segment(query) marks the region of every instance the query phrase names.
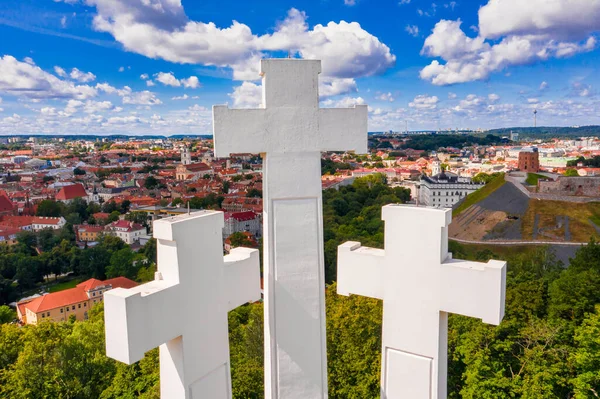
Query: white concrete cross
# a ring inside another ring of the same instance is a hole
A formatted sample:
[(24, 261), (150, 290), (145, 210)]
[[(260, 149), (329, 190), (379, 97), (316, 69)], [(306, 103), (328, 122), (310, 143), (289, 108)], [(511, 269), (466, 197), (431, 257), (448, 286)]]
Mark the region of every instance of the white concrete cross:
[(452, 259), (448, 251), (448, 226), (451, 220), (451, 210), (397, 205), (389, 205), (382, 208), (382, 218), (385, 222), (385, 250), (362, 247), (359, 242), (347, 242), (338, 247), (338, 293), (343, 295), (356, 294), (382, 299), (384, 308), (383, 321), (381, 399), (446, 399), (447, 361), (447, 314), (453, 313), (480, 318), (488, 324), (499, 324), (504, 314), (506, 262), (491, 260), (486, 264)]
[(266, 399), (327, 398), (327, 386), (322, 210), (320, 152), (330, 150), (367, 152), (367, 105), (348, 109), (319, 109), (318, 78), (321, 68), (320, 60), (271, 59), (261, 61), (263, 100), (261, 109), (230, 109), (226, 106), (213, 106), (213, 123), (216, 157), (226, 157), (233, 153), (263, 153), (264, 219), (265, 351), (265, 395)]
[(158, 270), (156, 280), (131, 289), (113, 289), (105, 294), (106, 349), (109, 357), (130, 364), (141, 359), (147, 351), (160, 345), (160, 377), (161, 397), (165, 399), (231, 399), (231, 389), (227, 312), (247, 302), (260, 299), (260, 270), (257, 250), (242, 248), (233, 249), (230, 255), (223, 257), (222, 232), (224, 221), (223, 212), (206, 211), (154, 221), (154, 236), (157, 240), (158, 259)]

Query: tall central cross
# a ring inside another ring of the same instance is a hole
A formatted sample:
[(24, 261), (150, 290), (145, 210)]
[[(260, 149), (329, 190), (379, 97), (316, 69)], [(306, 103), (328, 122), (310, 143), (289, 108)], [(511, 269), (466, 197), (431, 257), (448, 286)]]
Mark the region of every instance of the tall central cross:
[(359, 242), (348, 242), (338, 247), (338, 294), (358, 294), (383, 300), (382, 374), (381, 399), (445, 399), (447, 374), (447, 333), (448, 313), (455, 313), (483, 319), (486, 323), (498, 325), (504, 314), (506, 263), (492, 260), (485, 264), (452, 259), (448, 251), (448, 226), (451, 220), (451, 209), (443, 210), (396, 205), (389, 205), (382, 208), (382, 217), (385, 222), (385, 250), (362, 247)]
[(263, 99), (261, 109), (230, 109), (226, 106), (213, 106), (213, 123), (216, 157), (226, 157), (233, 153), (246, 152), (263, 154), (265, 325), (265, 397), (269, 399), (327, 398), (327, 385), (322, 209), (321, 162), (321, 151), (346, 150), (366, 152), (368, 107), (363, 105), (348, 109), (319, 109), (318, 76), (321, 70), (320, 60), (271, 59), (261, 61)]
[(260, 277), (258, 251), (245, 248), (236, 248), (223, 258), (222, 233), (224, 222), (223, 212), (207, 211), (163, 219), (153, 222), (154, 236), (157, 240), (158, 271), (156, 280), (131, 289), (113, 289), (105, 294), (105, 319), (107, 356), (129, 364), (141, 359), (145, 352), (160, 345), (160, 377), (161, 399), (231, 399), (231, 388), (227, 312), (247, 302), (260, 300)]

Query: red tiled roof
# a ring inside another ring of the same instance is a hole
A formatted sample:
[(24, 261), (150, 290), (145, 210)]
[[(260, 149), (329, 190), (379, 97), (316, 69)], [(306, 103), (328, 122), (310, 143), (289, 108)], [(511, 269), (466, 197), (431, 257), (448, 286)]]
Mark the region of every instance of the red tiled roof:
[(33, 222), (34, 216), (6, 216), (0, 222), (0, 226), (3, 226), (13, 228), (21, 228), (25, 226), (31, 225)]
[(253, 211), (244, 211), (242, 212), (226, 212), (224, 216), (226, 221), (227, 220), (231, 218), (232, 218), (238, 221), (247, 221), (255, 219), (258, 215)]
[(16, 228), (4, 227), (0, 226), (0, 237), (5, 237), (5, 240), (8, 240), (8, 237), (12, 236), (10, 235), (15, 235), (21, 232), (21, 230)]
[(29, 303), (35, 299), (29, 299), (21, 302), (17, 303), (17, 307), (20, 314), (21, 315), (25, 315), (26, 311), (26, 309), (25, 305)]
[(80, 302), (87, 301), (88, 299), (86, 292), (81, 288), (76, 287), (74, 288), (48, 294), (37, 298), (28, 303), (24, 306), (35, 313), (41, 312), (69, 305)]
[(77, 231), (94, 232), (101, 232), (105, 229), (104, 228), (103, 226), (95, 225), (75, 225), (73, 229)]
[(32, 224), (54, 225), (58, 224), (61, 220), (61, 218), (59, 217), (32, 217)]
[(88, 291), (100, 285), (104, 285), (102, 281), (97, 279), (91, 278), (81, 283), (77, 284), (76, 288), (80, 288), (84, 290), (84, 291)]
[(139, 284), (125, 277), (117, 277), (112, 279), (106, 280), (104, 282), (105, 285), (111, 285), (113, 289), (114, 288), (123, 288), (127, 289), (135, 287)]
[(119, 277), (103, 281), (95, 279), (89, 279), (79, 284), (73, 288), (49, 294), (30, 300), (21, 302), (17, 304), (22, 314), (25, 312), (24, 307), (35, 313), (43, 312), (49, 310), (67, 306), (80, 302), (87, 301), (89, 298), (86, 292), (100, 286), (111, 286), (111, 288), (131, 288), (137, 286), (137, 283), (125, 277)]
[(186, 165), (184, 165), (187, 170), (191, 172), (194, 172), (207, 171), (211, 169), (208, 165), (205, 164), (200, 162), (201, 163), (194, 163)]
[(0, 195), (0, 212), (5, 212), (14, 210), (14, 206), (10, 199), (8, 197), (3, 191)]
[(73, 184), (75, 185), (70, 185), (62, 187), (60, 191), (56, 194), (55, 199), (58, 200), (71, 200), (77, 198), (83, 197), (87, 197), (87, 194), (82, 184)]
[(142, 225), (129, 221), (125, 220), (118, 220), (108, 225), (107, 227), (114, 228), (127, 229), (127, 231), (129, 231), (140, 230), (144, 228)]

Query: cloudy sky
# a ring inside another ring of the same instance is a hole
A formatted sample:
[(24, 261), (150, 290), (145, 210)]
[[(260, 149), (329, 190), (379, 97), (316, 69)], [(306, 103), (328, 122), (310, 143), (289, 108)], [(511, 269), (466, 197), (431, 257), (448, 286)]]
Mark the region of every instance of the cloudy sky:
[(0, 0), (0, 134), (111, 134), (211, 134), (211, 105), (228, 103), (230, 107), (257, 107), (260, 101), (259, 59), (266, 57), (294, 57), (323, 60), (320, 81), (321, 107), (344, 107), (368, 103), (370, 131), (411, 129), (485, 128), (533, 125), (533, 111), (537, 108), (539, 124), (562, 126), (600, 124), (599, 65), (600, 0), (324, 0), (214, 1), (170, 0)]

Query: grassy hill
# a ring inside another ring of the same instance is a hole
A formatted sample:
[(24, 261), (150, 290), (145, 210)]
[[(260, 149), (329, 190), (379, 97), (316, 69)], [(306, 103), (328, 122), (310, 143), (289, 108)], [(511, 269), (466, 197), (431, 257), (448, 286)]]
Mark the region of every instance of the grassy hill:
[(480, 189), (470, 194), (454, 209), (452, 213), (454, 218), (455, 217), (465, 210), (471, 206), (483, 200), (507, 182), (504, 180), (504, 174), (500, 174), (486, 185)]

